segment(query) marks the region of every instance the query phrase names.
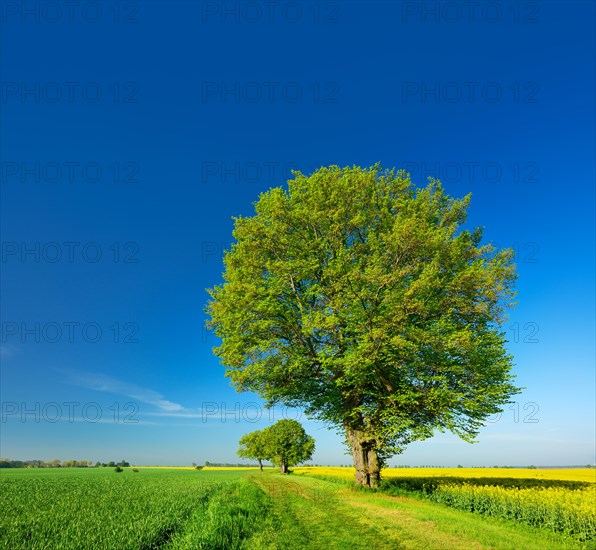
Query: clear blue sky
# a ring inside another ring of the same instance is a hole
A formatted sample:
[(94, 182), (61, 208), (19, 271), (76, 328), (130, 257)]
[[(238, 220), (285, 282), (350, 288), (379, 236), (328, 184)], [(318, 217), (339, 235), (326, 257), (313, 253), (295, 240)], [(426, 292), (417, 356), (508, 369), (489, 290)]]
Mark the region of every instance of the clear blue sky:
[[(431, 465), (580, 464), (595, 463), (594, 294), (595, 6), (593, 2), (483, 3), (472, 11), (468, 2), (446, 2), (433, 14), (434, 2), (144, 2), (111, 3), (2, 2), (2, 95), (1, 99), (2, 229), (1, 455), (17, 459), (124, 459), (142, 464), (234, 461), (238, 437), (268, 423), (268, 412), (255, 422), (260, 398), (234, 392), (211, 350), (216, 339), (203, 333), (205, 289), (221, 282), (221, 248), (231, 243), (232, 215), (248, 215), (260, 191), (285, 183), (292, 166), (307, 172), (322, 164), (404, 166), (418, 185), (429, 175), (438, 175), (451, 195), (473, 194), (469, 223), (486, 226), (485, 240), (519, 248), (518, 304), (506, 326), (519, 384), (526, 387), (514, 406), (486, 426), (475, 446), (445, 435), (413, 445), (389, 464)], [(349, 463), (339, 436), (322, 425), (301, 418), (317, 440), (316, 463)], [(298, 413), (275, 409), (275, 419)]]

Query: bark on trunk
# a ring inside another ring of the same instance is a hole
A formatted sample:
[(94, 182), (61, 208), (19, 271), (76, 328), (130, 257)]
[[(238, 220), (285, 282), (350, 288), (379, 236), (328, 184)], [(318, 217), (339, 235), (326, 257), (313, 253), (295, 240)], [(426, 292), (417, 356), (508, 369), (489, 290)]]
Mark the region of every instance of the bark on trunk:
[(263, 471), (263, 468), (262, 461), (263, 460), (259, 459), (258, 460), (260, 471)]
[(363, 431), (352, 428), (346, 428), (347, 438), (352, 450), (354, 465), (356, 470), (355, 479), (358, 484), (369, 487), (378, 487), (380, 480), (380, 476), (381, 464), (374, 446), (374, 442), (367, 437)]
[(288, 472), (288, 465), (282, 462), (280, 464), (280, 472), (283, 474), (287, 474)]

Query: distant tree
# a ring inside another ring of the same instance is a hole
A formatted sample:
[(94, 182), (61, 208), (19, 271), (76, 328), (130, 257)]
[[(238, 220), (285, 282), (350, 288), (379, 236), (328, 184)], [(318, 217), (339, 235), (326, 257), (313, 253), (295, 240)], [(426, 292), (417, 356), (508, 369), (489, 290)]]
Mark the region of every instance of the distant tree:
[(242, 436), (239, 442), (239, 448), (237, 452), (238, 456), (245, 458), (257, 460), (261, 471), (263, 471), (262, 461), (265, 460), (270, 459), (270, 451), (267, 445), (266, 437), (267, 433), (264, 431), (255, 431)]
[(261, 194), (255, 205), (255, 216), (235, 218), (234, 242), (225, 255), (224, 283), (210, 290), (209, 326), (223, 343), (214, 350), (228, 370), (226, 374), (239, 391), (256, 391), (270, 404), (281, 402), (289, 406), (304, 407), (306, 414), (336, 426), (344, 434), (353, 456), (358, 484), (377, 487), (383, 462), (414, 441), (432, 437), (436, 431), (448, 430), (471, 442), (487, 420), (520, 391), (511, 383), (513, 359), (506, 349), (506, 335), (501, 329), (506, 308), (513, 304), (515, 271), (513, 250), (498, 251), (490, 244), (481, 245), (482, 229), (464, 230), (471, 195), (458, 200), (447, 195), (439, 181), (432, 179), (426, 188), (415, 188), (406, 172), (387, 171), (376, 165), (370, 168), (330, 166), (307, 176), (297, 171), (286, 189), (278, 187)]
[(115, 467), (116, 465), (117, 464), (113, 461), (109, 461), (107, 465), (109, 467)]
[(267, 450), (268, 458), (275, 464), (279, 466), (282, 474), (287, 474), (289, 467), (296, 465), (311, 459), (315, 448), (315, 441), (311, 436), (307, 435), (300, 423), (295, 420), (289, 419), (282, 419), (270, 427), (265, 430), (265, 443)]
[(197, 466), (196, 462), (192, 462), (192, 467), (196, 467)]

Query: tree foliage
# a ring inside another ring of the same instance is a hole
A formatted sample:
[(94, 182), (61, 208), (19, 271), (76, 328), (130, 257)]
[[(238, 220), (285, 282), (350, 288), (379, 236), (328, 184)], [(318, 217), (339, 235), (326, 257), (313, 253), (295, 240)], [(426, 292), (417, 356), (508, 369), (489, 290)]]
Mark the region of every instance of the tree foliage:
[(315, 440), (307, 434), (300, 423), (295, 420), (289, 419), (282, 419), (270, 427), (265, 430), (265, 439), (270, 461), (279, 466), (282, 473), (287, 473), (289, 467), (299, 464), (311, 459), (315, 448)]
[(260, 469), (263, 470), (262, 461), (270, 458), (269, 454), (270, 454), (266, 444), (266, 440), (264, 432), (260, 431), (254, 431), (241, 437), (239, 444), (239, 448), (237, 452), (238, 456), (245, 458), (254, 459), (258, 461)]
[(234, 242), (225, 256), (224, 283), (210, 290), (209, 325), (223, 341), (214, 351), (227, 368), (226, 374), (239, 391), (256, 391), (270, 404), (279, 402), (304, 409), (312, 417), (331, 423), (344, 431), (353, 452), (359, 482), (374, 485), (384, 458), (402, 451), (409, 442), (430, 437), (435, 430), (449, 430), (468, 441), (473, 441), (484, 421), (519, 391), (512, 383), (512, 358), (505, 350), (505, 336), (500, 328), (506, 307), (512, 305), (515, 276), (512, 250), (497, 250), (489, 244), (481, 245), (482, 229), (464, 229), (470, 195), (458, 200), (448, 196), (439, 181), (431, 180), (426, 188), (415, 188), (405, 172), (385, 171), (378, 164), (369, 169), (324, 167), (308, 177), (296, 171), (287, 189), (275, 188), (261, 194), (252, 217), (235, 217)]
[(257, 459), (262, 470), (262, 460), (269, 460), (279, 467), (282, 473), (287, 473), (289, 467), (305, 462), (311, 458), (315, 447), (315, 440), (307, 434), (299, 422), (289, 419), (282, 419), (273, 425), (261, 431), (256, 431), (243, 435), (239, 442), (238, 455), (245, 458)]

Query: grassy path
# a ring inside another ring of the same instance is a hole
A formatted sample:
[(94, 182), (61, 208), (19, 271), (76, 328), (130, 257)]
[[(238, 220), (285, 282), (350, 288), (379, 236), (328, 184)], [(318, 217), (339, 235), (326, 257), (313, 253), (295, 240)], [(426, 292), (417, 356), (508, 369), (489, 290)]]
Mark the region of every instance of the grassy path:
[(466, 549), (493, 549), (497, 550), (582, 548), (580, 544), (535, 529), (480, 517), (476, 515), (408, 497), (395, 497), (383, 494), (354, 491), (341, 484), (300, 476), (284, 476), (270, 473), (249, 475), (249, 480), (257, 485), (273, 499), (269, 513), (273, 531), (253, 539), (247, 548), (332, 549)]

